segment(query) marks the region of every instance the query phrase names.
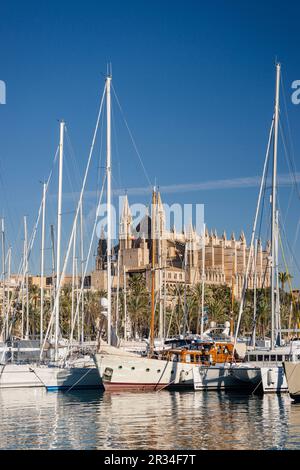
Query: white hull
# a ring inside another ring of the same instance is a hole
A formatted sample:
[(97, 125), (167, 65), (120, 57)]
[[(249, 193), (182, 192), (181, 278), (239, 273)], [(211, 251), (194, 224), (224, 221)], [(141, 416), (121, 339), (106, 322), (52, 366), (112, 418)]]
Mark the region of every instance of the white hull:
[(193, 368), (194, 390), (239, 390), (244, 389), (246, 385), (239, 380), (235, 378), (232, 372), (232, 365), (228, 363), (223, 364), (217, 364), (214, 366), (204, 367), (206, 366), (200, 366)]
[(158, 390), (170, 386), (193, 387), (193, 373), (192, 375), (193, 364), (176, 363), (164, 360), (153, 359), (142, 357), (137, 357), (133, 354), (119, 353), (119, 349), (114, 352), (106, 354), (100, 353), (95, 355), (95, 359), (105, 390)]
[(253, 386), (253, 390), (261, 390), (265, 393), (283, 393), (288, 391), (287, 383), (284, 372), (283, 365), (277, 364), (265, 364), (261, 365), (257, 363), (252, 364), (250, 363), (244, 363), (236, 366), (233, 370), (234, 377), (244, 383)]
[(48, 391), (67, 390), (72, 388), (73, 390), (80, 389), (85, 389), (102, 388), (102, 383), (98, 371), (96, 367), (85, 367), (75, 366), (69, 367), (45, 366), (41, 366), (34, 369), (36, 375), (37, 375)]
[(292, 398), (297, 401), (300, 401), (300, 363), (298, 362), (285, 362), (284, 365), (286, 379), (288, 387), (288, 390), (291, 397)]
[[(194, 377), (201, 368), (204, 371), (205, 377), (201, 382), (201, 387), (198, 380), (199, 389), (214, 390), (228, 388), (242, 388), (241, 383), (230, 376), (228, 372), (229, 366), (225, 367), (221, 364), (213, 367), (208, 368), (197, 364), (174, 362), (162, 360), (139, 357), (133, 355), (119, 354), (118, 350), (112, 350), (109, 354), (102, 353), (96, 354), (95, 359), (99, 372), (102, 378), (105, 390), (158, 390), (166, 388), (194, 388)], [(225, 371), (226, 378), (224, 381), (224, 372)]]
[(34, 366), (29, 364), (8, 364), (4, 365), (0, 365), (0, 389), (15, 388), (41, 387), (44, 386), (42, 382), (32, 370)]

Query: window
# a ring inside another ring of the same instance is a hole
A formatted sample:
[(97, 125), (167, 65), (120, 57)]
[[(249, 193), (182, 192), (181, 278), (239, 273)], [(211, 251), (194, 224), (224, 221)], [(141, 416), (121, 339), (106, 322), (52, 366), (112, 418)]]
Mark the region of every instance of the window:
[(188, 353), (185, 357), (185, 361), (188, 362), (186, 363), (193, 362), (193, 356), (190, 356)]
[(263, 361), (263, 355), (258, 355), (257, 358), (258, 361)]
[(135, 370), (135, 369), (134, 365), (132, 368), (131, 366), (131, 370)]
[(289, 362), (289, 355), (285, 355), (285, 361), (288, 362)]
[(284, 356), (281, 355), (277, 355), (277, 359), (278, 361), (282, 361), (282, 357)]
[(269, 361), (270, 360), (269, 355), (264, 355), (264, 361)]
[(252, 361), (256, 361), (256, 355), (250, 355), (250, 359), (248, 360)]
[(179, 274), (179, 279), (182, 280), (182, 274)]
[(177, 279), (177, 274), (175, 272), (174, 277), (174, 279)]
[[(158, 368), (157, 373), (160, 373), (162, 371), (159, 369)], [(172, 373), (172, 372), (171, 371), (171, 373)]]
[(274, 362), (276, 361), (276, 355), (271, 355), (271, 361)]
[(151, 370), (148, 368), (147, 367), (146, 372), (149, 372)]
[(168, 273), (168, 279), (171, 279), (171, 273)]
[(117, 368), (122, 369), (122, 365), (118, 365), (120, 366)]

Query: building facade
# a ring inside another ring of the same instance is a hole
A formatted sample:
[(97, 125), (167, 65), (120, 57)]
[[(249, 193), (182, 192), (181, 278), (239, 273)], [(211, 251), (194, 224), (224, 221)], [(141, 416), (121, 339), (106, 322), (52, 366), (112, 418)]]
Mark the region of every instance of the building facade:
[[(175, 287), (181, 284), (191, 286), (202, 282), (204, 260), (204, 275), (205, 283), (209, 285), (227, 285), (233, 288), (235, 297), (240, 299), (249, 255), (249, 249), (243, 231), (237, 239), (233, 232), (228, 239), (225, 232), (220, 237), (215, 230), (210, 232), (206, 229), (204, 237), (196, 233), (195, 229), (191, 226), (182, 233), (176, 233), (175, 229), (170, 231), (166, 230), (165, 213), (159, 192), (158, 192), (155, 217), (146, 215), (137, 227), (132, 227), (132, 218), (127, 197), (125, 197), (119, 228), (119, 243), (114, 248), (112, 259), (112, 267), (113, 273), (112, 287), (116, 290), (118, 282), (122, 289), (124, 281), (124, 272), (127, 278), (136, 273), (144, 273), (149, 290), (151, 283), (151, 265), (153, 248), (156, 270), (156, 286), (163, 284), (167, 287)], [(257, 288), (270, 287), (270, 244), (269, 241), (264, 250), (259, 239), (257, 245), (256, 264), (252, 260), (248, 280), (248, 287), (253, 289), (255, 281)], [(107, 283), (106, 263), (107, 259), (107, 245), (103, 232), (98, 244), (95, 269), (91, 274), (91, 288), (105, 291)], [(155, 227), (150, 222), (155, 219)]]

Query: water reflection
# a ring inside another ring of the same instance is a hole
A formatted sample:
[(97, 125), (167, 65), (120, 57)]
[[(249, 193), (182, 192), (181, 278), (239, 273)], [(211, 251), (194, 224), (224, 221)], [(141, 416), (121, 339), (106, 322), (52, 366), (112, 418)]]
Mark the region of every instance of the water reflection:
[(0, 449), (23, 448), (48, 449), (267, 449), (300, 448), (300, 405), (293, 404), (287, 395), (271, 395), (262, 397), (210, 392), (174, 392), (134, 393), (111, 393), (96, 391), (73, 391), (69, 393), (48, 393), (44, 389), (4, 390), (0, 392), (0, 415), (2, 431), (0, 437)]

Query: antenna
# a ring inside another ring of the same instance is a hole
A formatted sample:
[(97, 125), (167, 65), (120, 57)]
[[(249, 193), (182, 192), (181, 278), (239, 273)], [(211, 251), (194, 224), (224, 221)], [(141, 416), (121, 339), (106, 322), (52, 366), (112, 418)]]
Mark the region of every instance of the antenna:
[(112, 77), (112, 64), (113, 63), (109, 62), (107, 64), (107, 77), (113, 78)]

